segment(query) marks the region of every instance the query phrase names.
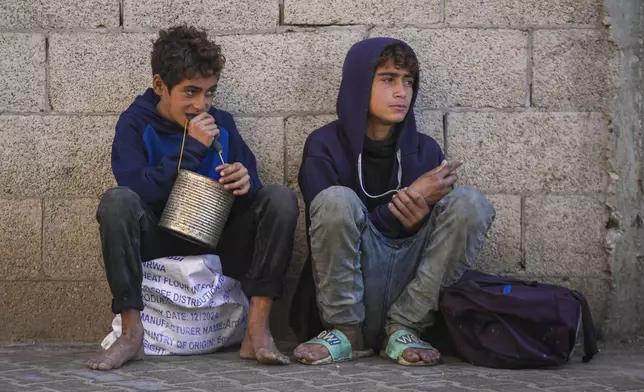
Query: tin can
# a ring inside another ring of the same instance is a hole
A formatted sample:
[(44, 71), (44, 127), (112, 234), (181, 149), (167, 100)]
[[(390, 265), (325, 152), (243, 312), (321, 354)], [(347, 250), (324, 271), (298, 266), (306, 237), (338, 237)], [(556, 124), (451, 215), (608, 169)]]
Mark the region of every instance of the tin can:
[(197, 244), (214, 249), (218, 243), (234, 201), (234, 196), (215, 180), (187, 170), (182, 169), (179, 172), (159, 222), (159, 226), (180, 237)]

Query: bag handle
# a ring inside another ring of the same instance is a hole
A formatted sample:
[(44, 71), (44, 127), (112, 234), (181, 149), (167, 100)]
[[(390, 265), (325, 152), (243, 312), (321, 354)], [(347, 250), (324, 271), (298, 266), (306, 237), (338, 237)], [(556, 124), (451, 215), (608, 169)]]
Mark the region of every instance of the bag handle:
[(586, 299), (581, 293), (575, 290), (571, 290), (571, 295), (580, 302), (582, 313), (582, 325), (584, 336), (584, 351), (583, 362), (588, 363), (599, 351), (597, 344), (596, 332), (591, 312)]

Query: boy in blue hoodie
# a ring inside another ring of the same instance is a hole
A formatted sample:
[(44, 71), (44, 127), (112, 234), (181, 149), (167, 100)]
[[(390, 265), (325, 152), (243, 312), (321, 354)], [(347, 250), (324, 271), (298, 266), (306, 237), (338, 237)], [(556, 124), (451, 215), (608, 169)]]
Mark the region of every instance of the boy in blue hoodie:
[[(298, 361), (307, 364), (326, 364), (367, 356), (382, 347), (381, 355), (397, 363), (407, 365), (433, 365), (439, 361), (440, 353), (429, 344), (419, 339), (419, 335), (433, 324), (441, 288), (455, 283), (475, 262), (485, 236), (495, 216), (494, 208), (480, 192), (465, 186), (456, 187), (458, 163), (448, 164), (440, 147), (434, 139), (417, 131), (413, 108), (419, 89), (419, 68), (416, 55), (406, 43), (392, 38), (373, 38), (355, 44), (346, 55), (337, 103), (338, 120), (313, 132), (305, 143), (298, 182), (306, 205), (307, 228), (310, 253), (297, 289), (291, 315), (291, 324), (301, 341), (317, 336), (297, 347), (294, 354)], [(308, 311), (316, 305), (320, 313)]]
[[(143, 353), (143, 328), (139, 312), (144, 308), (141, 291), (142, 277), (141, 262), (172, 255), (193, 255), (213, 253), (212, 249), (204, 248), (159, 229), (158, 222), (177, 175), (178, 167), (204, 175), (220, 182), (236, 196), (234, 204), (215, 253), (220, 256), (224, 274), (239, 280), (250, 301), (247, 332), (240, 351), (241, 357), (265, 363), (287, 364), (289, 360), (275, 346), (268, 323), (272, 301), (281, 295), (283, 278), (292, 254), (294, 233), (299, 212), (295, 195), (287, 186), (276, 185), (263, 186), (258, 176), (255, 157), (240, 135), (231, 114), (212, 107), (213, 96), (225, 61), (219, 46), (209, 40), (206, 33), (190, 27), (180, 26), (160, 32), (152, 52), (152, 86), (136, 99), (118, 120), (112, 147), (112, 169), (119, 187), (108, 190), (102, 197), (97, 212), (106, 274), (112, 294), (112, 311), (122, 316), (122, 336), (104, 353), (87, 364), (92, 369), (107, 370), (119, 367), (128, 360), (141, 358)], [(216, 139), (223, 148), (223, 163), (212, 144)], [(186, 121), (188, 125), (183, 154), (180, 154)]]

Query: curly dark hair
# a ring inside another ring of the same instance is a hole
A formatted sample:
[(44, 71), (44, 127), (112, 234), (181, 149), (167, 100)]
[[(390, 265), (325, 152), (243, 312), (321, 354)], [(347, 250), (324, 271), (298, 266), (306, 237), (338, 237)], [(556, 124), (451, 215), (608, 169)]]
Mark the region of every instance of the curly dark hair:
[(414, 76), (418, 75), (419, 69), (419, 62), (414, 52), (410, 47), (400, 44), (390, 44), (385, 47), (376, 64), (376, 68), (383, 66), (386, 62), (391, 60), (396, 67), (409, 70)]
[(206, 32), (193, 27), (182, 25), (159, 31), (158, 39), (154, 42), (151, 58), (152, 75), (158, 74), (170, 90), (184, 79), (191, 78), (198, 74), (204, 77), (209, 77), (215, 74), (219, 75), (223, 69), (226, 60), (222, 53), (220, 46), (209, 40)]

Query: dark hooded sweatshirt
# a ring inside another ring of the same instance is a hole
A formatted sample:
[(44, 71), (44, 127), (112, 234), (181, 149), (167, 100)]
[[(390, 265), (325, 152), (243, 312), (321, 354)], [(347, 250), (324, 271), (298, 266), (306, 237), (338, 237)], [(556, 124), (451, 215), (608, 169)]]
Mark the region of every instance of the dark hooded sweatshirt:
[[(306, 208), (307, 241), (310, 223), (309, 208), (312, 201), (321, 191), (335, 185), (351, 188), (366, 205), (371, 204), (359, 183), (358, 170), (358, 158), (363, 152), (367, 126), (371, 89), (377, 62), (385, 47), (391, 44), (408, 44), (392, 38), (374, 38), (359, 42), (350, 49), (344, 62), (342, 80), (336, 105), (338, 120), (317, 129), (306, 140), (298, 179)], [(441, 148), (434, 139), (417, 131), (413, 108), (418, 93), (419, 77), (415, 77), (411, 107), (404, 121), (397, 126), (396, 154), (395, 165), (389, 174), (388, 190), (398, 188), (398, 168), (402, 169), (400, 188), (408, 186), (424, 173), (440, 165), (445, 158)], [(290, 316), (291, 326), (300, 341), (308, 340), (322, 330), (315, 298), (311, 262), (309, 253), (294, 297)], [(390, 238), (398, 238), (410, 235), (387, 207), (393, 194), (389, 194), (378, 199), (369, 213), (369, 218), (380, 233)]]
[[(116, 125), (115, 135), (112, 146), (112, 170), (119, 186), (129, 187), (145, 201), (157, 215), (161, 214), (176, 178), (183, 135), (183, 127), (162, 117), (156, 108), (159, 98), (150, 87), (132, 103), (121, 115)], [(218, 139), (223, 148), (222, 155), (227, 163), (240, 162), (248, 169), (251, 186), (248, 195), (261, 190), (262, 184), (257, 174), (255, 157), (240, 135), (231, 114), (211, 107), (208, 113), (213, 116), (220, 131)], [(217, 180), (220, 175), (214, 168), (222, 163), (214, 148), (205, 146), (187, 134), (180, 168), (189, 170)], [(237, 196), (232, 213), (244, 204), (245, 196)]]

